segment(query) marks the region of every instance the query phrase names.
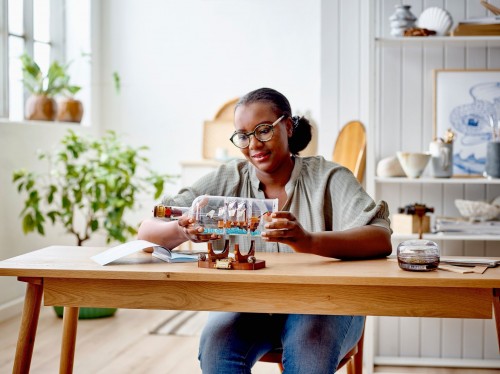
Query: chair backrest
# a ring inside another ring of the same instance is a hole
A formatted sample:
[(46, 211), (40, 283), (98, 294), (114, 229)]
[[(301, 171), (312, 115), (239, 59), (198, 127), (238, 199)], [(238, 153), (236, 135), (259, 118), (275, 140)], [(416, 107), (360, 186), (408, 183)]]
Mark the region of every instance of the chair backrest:
[(334, 148), (332, 160), (350, 169), (359, 181), (362, 182), (364, 174), (366, 161), (366, 132), (362, 123), (358, 121), (350, 121), (342, 128), (337, 138)]

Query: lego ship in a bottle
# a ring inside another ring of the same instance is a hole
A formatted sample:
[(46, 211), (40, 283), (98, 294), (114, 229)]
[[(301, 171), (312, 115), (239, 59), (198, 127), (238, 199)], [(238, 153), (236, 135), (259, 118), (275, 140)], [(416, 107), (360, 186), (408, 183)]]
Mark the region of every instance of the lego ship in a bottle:
[[(190, 208), (167, 205), (156, 205), (153, 211), (155, 217), (168, 220), (175, 220), (184, 215), (194, 219), (194, 224), (204, 228), (200, 235), (214, 235), (226, 237), (224, 249), (219, 253), (213, 252), (212, 243), (208, 242), (208, 253), (199, 256), (198, 267), (253, 270), (265, 267), (265, 261), (254, 258), (255, 248), (255, 242), (251, 237), (260, 236), (264, 229), (266, 223), (271, 221), (271, 214), (278, 210), (278, 199), (265, 199), (234, 197), (202, 195), (196, 198)], [(227, 236), (249, 236), (251, 241), (250, 250), (244, 256), (236, 243), (234, 248), (235, 258), (229, 257), (229, 240)]]

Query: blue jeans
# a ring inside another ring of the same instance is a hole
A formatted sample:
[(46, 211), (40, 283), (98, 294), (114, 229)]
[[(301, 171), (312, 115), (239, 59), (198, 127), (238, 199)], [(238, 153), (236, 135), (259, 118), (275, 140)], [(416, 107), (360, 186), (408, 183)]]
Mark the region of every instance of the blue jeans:
[(212, 312), (202, 333), (200, 344), (199, 357), (201, 369), (204, 374), (227, 374), (250, 373), (253, 366), (265, 353), (274, 348), (283, 347), (283, 365), (287, 374), (302, 373), (315, 374), (334, 373), (339, 362), (344, 356), (358, 341), (362, 333), (365, 317), (361, 316), (290, 315), (219, 312)]

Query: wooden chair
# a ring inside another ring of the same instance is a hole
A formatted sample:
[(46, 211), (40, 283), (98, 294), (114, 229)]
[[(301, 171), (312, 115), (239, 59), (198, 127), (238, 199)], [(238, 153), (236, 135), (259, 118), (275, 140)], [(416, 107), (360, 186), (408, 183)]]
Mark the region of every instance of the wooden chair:
[(350, 121), (342, 128), (337, 138), (334, 148), (332, 160), (346, 167), (351, 170), (361, 184), (364, 175), (366, 160), (366, 134), (365, 129), (362, 123), (358, 121)]
[[(363, 360), (364, 326), (363, 331), (361, 336), (358, 342), (342, 359), (339, 363), (336, 370), (337, 371), (346, 365), (347, 365), (347, 374), (362, 374)], [(278, 348), (270, 351), (265, 354), (259, 361), (264, 362), (277, 363), (282, 373), (284, 369), (282, 362), (282, 349)]]

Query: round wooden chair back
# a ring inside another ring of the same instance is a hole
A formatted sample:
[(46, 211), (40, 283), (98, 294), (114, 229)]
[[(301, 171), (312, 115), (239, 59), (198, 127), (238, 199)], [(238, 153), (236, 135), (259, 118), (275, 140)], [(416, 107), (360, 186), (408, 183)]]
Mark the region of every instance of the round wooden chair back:
[(364, 175), (366, 160), (366, 132), (362, 123), (358, 121), (350, 121), (342, 128), (337, 138), (334, 148), (332, 159), (334, 161), (350, 169), (361, 184)]

